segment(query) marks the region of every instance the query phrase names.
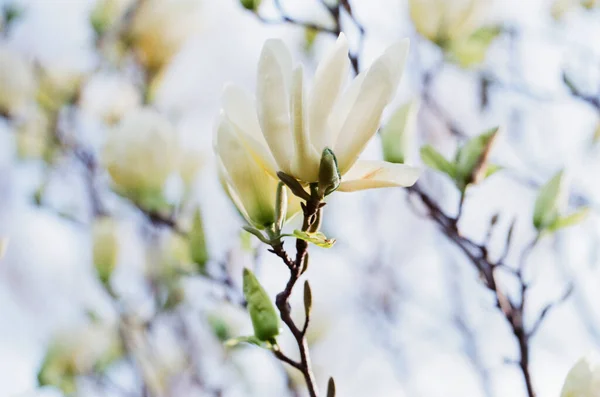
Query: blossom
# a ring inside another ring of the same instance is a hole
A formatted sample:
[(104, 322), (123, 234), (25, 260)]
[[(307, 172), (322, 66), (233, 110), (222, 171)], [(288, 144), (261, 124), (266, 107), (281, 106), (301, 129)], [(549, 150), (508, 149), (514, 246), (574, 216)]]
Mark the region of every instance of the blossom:
[(140, 106), (142, 101), (141, 95), (138, 89), (129, 81), (123, 77), (111, 74), (97, 74), (85, 85), (82, 95), (81, 102), (81, 106), (86, 112), (99, 118), (108, 124), (113, 124), (118, 122), (124, 115), (129, 113)]
[[(218, 160), (219, 171), (222, 182), (227, 193), (245, 219), (253, 226), (259, 229), (263, 229), (272, 226), (277, 220), (276, 203), (278, 180), (264, 169), (260, 162), (256, 161), (253, 151), (247, 146), (246, 142), (242, 137), (243, 132), (237, 126), (225, 113), (221, 113), (217, 123), (214, 145)], [(286, 218), (290, 218), (300, 209), (298, 199), (289, 193), (287, 204), (287, 213)]]
[(600, 361), (597, 356), (592, 356), (590, 355), (579, 360), (572, 368), (567, 375), (561, 394), (561, 397), (595, 397), (600, 395)]
[(393, 164), (381, 161), (361, 161), (357, 159), (378, 128), (383, 110), (393, 97), (403, 70), (408, 50), (408, 40), (402, 40), (391, 46), (366, 70), (353, 79), (347, 89), (343, 89), (349, 75), (348, 42), (341, 33), (334, 47), (319, 64), (310, 90), (306, 90), (302, 66), (293, 66), (291, 55), (281, 40), (271, 38), (264, 45), (259, 62), (256, 100), (239, 88), (231, 85), (225, 87), (222, 119), (238, 140), (239, 156), (244, 156), (248, 162), (274, 176), (280, 171), (293, 177), (305, 184), (318, 182), (321, 157), (326, 148), (336, 155), (338, 170), (342, 178), (339, 191), (351, 191), (379, 187), (412, 185), (419, 176), (418, 170), (403, 164)]
[(169, 120), (154, 110), (147, 108), (140, 108), (124, 117), (120, 123), (111, 129), (102, 153), (103, 162), (113, 182), (120, 192), (136, 200), (150, 200), (159, 196), (162, 192), (168, 177), (178, 171), (179, 149), (178, 137), (175, 128)]
[(0, 46), (0, 114), (16, 115), (21, 113), (34, 101), (36, 92), (36, 80), (33, 65), (21, 56), (4, 46)]
[(199, 25), (199, 0), (148, 0), (143, 2), (135, 12), (130, 33), (130, 38), (143, 64), (150, 69), (157, 70), (165, 66), (178, 51), (187, 39), (197, 31)]

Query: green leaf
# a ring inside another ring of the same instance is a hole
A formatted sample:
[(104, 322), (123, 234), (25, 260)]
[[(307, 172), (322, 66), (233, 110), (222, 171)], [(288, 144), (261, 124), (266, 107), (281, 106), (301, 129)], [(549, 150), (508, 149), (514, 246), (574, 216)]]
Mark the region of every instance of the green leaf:
[(415, 100), (404, 105), (397, 109), (388, 122), (381, 130), (380, 134), (382, 139), (382, 147), (384, 160), (393, 163), (406, 163), (408, 153), (413, 142), (417, 123), (417, 116), (421, 101)]
[(563, 201), (566, 190), (564, 172), (560, 171), (541, 188), (536, 199), (534, 208), (533, 221), (535, 228), (539, 231), (546, 229), (558, 221), (561, 209), (564, 204)]
[(421, 158), (425, 165), (426, 165), (433, 169), (446, 174), (451, 178), (454, 179), (456, 174), (456, 169), (455, 165), (451, 163), (447, 160), (438, 152), (430, 145), (426, 145), (421, 148), (420, 152)]
[(547, 231), (552, 232), (556, 231), (560, 229), (568, 227), (573, 226), (582, 222), (588, 216), (590, 212), (590, 208), (584, 208), (569, 215), (562, 217), (558, 217), (555, 222), (546, 228)]
[(275, 308), (268, 295), (255, 276), (249, 269), (245, 268), (243, 272), (243, 290), (245, 298), (248, 303), (248, 309), (252, 322), (256, 338), (262, 341), (271, 341), (280, 333), (280, 321), (279, 316)]
[(456, 173), (455, 180), (462, 191), (469, 183), (476, 183), (483, 178), (481, 172), (487, 166), (487, 162), (494, 140), (500, 128), (494, 128), (486, 132), (467, 141), (457, 152), (455, 161), (456, 167)]
[(488, 179), (487, 178), (502, 170), (503, 168), (502, 166), (495, 164), (488, 164), (485, 170), (484, 177), (484, 179)]
[(327, 239), (325, 235), (321, 232), (310, 233), (299, 230), (294, 230), (293, 236), (297, 238), (308, 242), (316, 245), (323, 248), (331, 248), (335, 244), (336, 240), (334, 239)]
[(247, 232), (253, 235), (259, 239), (262, 242), (269, 245), (271, 244), (270, 240), (265, 237), (260, 231), (252, 227), (248, 226), (243, 226), (243, 229)]

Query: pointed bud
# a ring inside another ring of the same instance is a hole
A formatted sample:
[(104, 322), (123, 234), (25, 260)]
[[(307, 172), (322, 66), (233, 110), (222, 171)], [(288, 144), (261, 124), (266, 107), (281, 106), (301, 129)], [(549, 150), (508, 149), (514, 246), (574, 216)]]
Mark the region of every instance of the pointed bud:
[(334, 379), (331, 377), (330, 376), (328, 383), (327, 393), (327, 397), (335, 397), (336, 393), (336, 389)]
[(305, 281), (304, 286), (304, 306), (307, 319), (310, 315), (312, 307), (312, 292), (308, 281)]
[(205, 266), (208, 260), (208, 252), (205, 239), (204, 227), (201, 213), (199, 209), (197, 209), (194, 214), (192, 226), (189, 235), (189, 246), (191, 259), (197, 266), (198, 270), (202, 273), (204, 272)]
[(325, 197), (337, 189), (341, 182), (341, 176), (338, 168), (336, 156), (331, 149), (325, 148), (322, 154), (320, 163), (318, 189), (320, 197)]
[(243, 272), (243, 289), (245, 298), (248, 303), (248, 309), (253, 325), (255, 336), (262, 341), (271, 341), (280, 333), (280, 328), (279, 317), (271, 300), (255, 276), (249, 269), (245, 268)]
[(287, 190), (283, 182), (279, 182), (276, 193), (275, 213), (276, 217), (275, 227), (278, 234), (281, 231), (286, 220), (286, 218), (288, 203)]
[(106, 217), (98, 219), (94, 224), (92, 232), (93, 258), (93, 263), (99, 279), (105, 286), (109, 286), (110, 278), (116, 266), (118, 257), (119, 249), (118, 226), (114, 219)]
[(246, 9), (253, 12), (256, 12), (260, 6), (261, 2), (261, 0), (240, 0), (241, 5)]

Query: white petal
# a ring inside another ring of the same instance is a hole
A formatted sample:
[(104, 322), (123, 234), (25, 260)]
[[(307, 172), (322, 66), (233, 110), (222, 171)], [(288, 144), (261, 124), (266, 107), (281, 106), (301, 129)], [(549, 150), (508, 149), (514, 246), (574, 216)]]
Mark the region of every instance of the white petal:
[(229, 188), (234, 193), (230, 195), (237, 197), (234, 201), (242, 213), (245, 213), (254, 226), (262, 228), (274, 222), (275, 216), (274, 204), (276, 187), (278, 182), (268, 174), (260, 164), (256, 162), (252, 155), (243, 144), (236, 132), (236, 128), (223, 113), (218, 121), (215, 139), (215, 150), (221, 162), (224, 176)]
[(251, 95), (238, 86), (229, 84), (225, 87), (223, 95), (223, 110), (227, 117), (236, 128), (240, 137), (252, 152), (256, 158), (272, 176), (276, 177), (277, 167), (268, 147), (261, 130), (258, 120), (255, 102)]
[(343, 176), (339, 191), (348, 192), (367, 189), (389, 187), (405, 187), (413, 185), (417, 180), (422, 172), (417, 168), (401, 164), (395, 164), (382, 161), (357, 161), (351, 169)]
[(258, 67), (257, 96), (257, 110), (259, 122), (265, 139), (277, 164), (282, 171), (289, 173), (293, 154), (293, 142), (290, 127), (290, 119), (288, 77), (291, 72), (290, 68), (291, 60), (288, 64), (287, 50), (280, 40), (271, 39), (266, 42), (263, 48)]
[(376, 60), (366, 73), (357, 98), (348, 114), (334, 147), (334, 152), (337, 156), (339, 168), (342, 175), (352, 166), (368, 142), (376, 132), (379, 125), (382, 112), (394, 95), (405, 64), (408, 48), (408, 40), (403, 40), (388, 48), (381, 57)]
[(328, 125), (328, 118), (331, 112), (343, 86), (347, 79), (349, 70), (348, 47), (348, 42), (344, 34), (341, 33), (333, 48), (324, 58), (319, 64), (316, 71), (312, 90), (310, 94), (309, 103), (309, 125), (311, 140), (316, 150), (320, 153), (326, 147), (332, 147), (335, 140), (335, 135)]
[(297, 178), (307, 182), (314, 182), (318, 181), (318, 174), (319, 170), (320, 156), (312, 146), (310, 142), (306, 125), (304, 104), (303, 69), (299, 67), (294, 70), (292, 78), (291, 115), (293, 132), (295, 147), (295, 155), (292, 167), (292, 174)]

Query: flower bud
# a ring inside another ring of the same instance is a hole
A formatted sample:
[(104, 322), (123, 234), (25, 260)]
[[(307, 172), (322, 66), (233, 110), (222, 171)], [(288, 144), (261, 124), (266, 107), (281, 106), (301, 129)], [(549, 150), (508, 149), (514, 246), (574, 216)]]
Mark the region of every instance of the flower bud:
[(246, 9), (251, 11), (256, 12), (258, 9), (261, 3), (261, 0), (240, 0), (241, 5)]
[(119, 248), (118, 226), (115, 220), (107, 217), (103, 217), (95, 221), (92, 229), (93, 263), (100, 281), (108, 287), (111, 276), (117, 264), (119, 252)]
[(20, 55), (0, 44), (0, 115), (4, 114), (12, 116), (22, 114), (34, 101), (37, 84), (32, 64), (26, 60)]
[(561, 397), (595, 397), (600, 395), (600, 359), (596, 356), (590, 355), (579, 360), (568, 373), (561, 392)]
[(243, 289), (245, 298), (248, 303), (248, 309), (252, 322), (255, 336), (262, 341), (271, 341), (280, 333), (280, 320), (274, 306), (269, 297), (255, 276), (249, 269), (245, 268), (243, 274)]
[(320, 164), (318, 186), (319, 194), (323, 197), (327, 196), (338, 188), (341, 182), (341, 176), (338, 168), (336, 156), (331, 149), (325, 148), (322, 153)]
[(420, 105), (420, 100), (414, 100), (400, 107), (392, 116), (387, 124), (381, 131), (381, 135), (383, 150), (383, 154), (384, 160), (393, 163), (407, 163), (408, 157), (414, 141), (414, 136), (416, 132), (416, 128), (417, 116)]
[(196, 264), (198, 271), (203, 272), (209, 257), (205, 237), (202, 215), (199, 209), (195, 211), (193, 219), (192, 227), (189, 234), (189, 245), (191, 260)]
[(199, 18), (199, 1), (195, 0), (145, 0), (136, 11), (131, 26), (130, 39), (142, 63), (150, 70), (157, 71), (169, 63), (172, 58), (180, 49), (186, 40), (194, 34), (200, 25)]

